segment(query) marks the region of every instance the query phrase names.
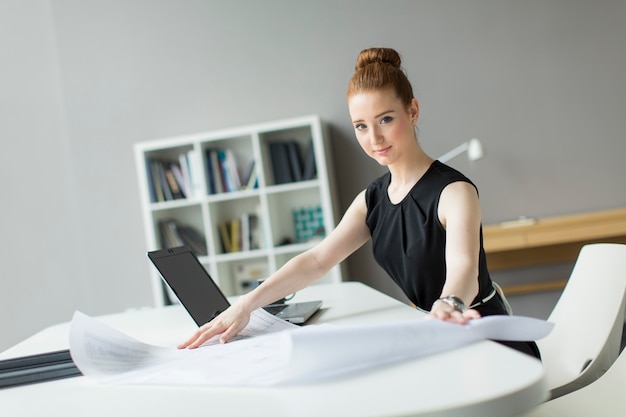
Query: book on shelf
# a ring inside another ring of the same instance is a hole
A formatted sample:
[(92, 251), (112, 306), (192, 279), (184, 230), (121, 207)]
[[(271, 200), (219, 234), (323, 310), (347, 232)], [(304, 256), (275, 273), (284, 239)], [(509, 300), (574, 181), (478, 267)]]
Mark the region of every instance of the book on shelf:
[(225, 253), (231, 252), (232, 246), (230, 236), (230, 232), (228, 224), (228, 221), (220, 221), (218, 225), (221, 244), (222, 244), (222, 252)]
[(315, 158), (312, 139), (307, 144), (303, 161), (299, 144), (294, 140), (279, 141), (268, 143), (272, 170), (275, 184), (281, 184), (313, 179), (316, 174)]
[(261, 223), (259, 219), (259, 215), (256, 213), (248, 213), (249, 231), (249, 240), (250, 250), (254, 250), (262, 248), (262, 234)]
[(173, 200), (173, 195), (170, 189), (163, 164), (161, 161), (155, 161), (156, 167), (157, 167), (158, 181), (160, 185), (162, 192), (163, 192), (164, 200), (167, 201)]
[(164, 171), (166, 180), (169, 187), (169, 191), (172, 199), (180, 199), (186, 197), (181, 187), (181, 185), (177, 179), (174, 173), (175, 165), (173, 164), (168, 164)]
[(217, 153), (218, 162), (221, 178), (222, 183), (223, 191), (226, 192), (232, 191), (232, 181), (229, 177), (228, 169), (226, 159), (226, 151), (219, 149), (215, 152)]
[(258, 187), (258, 173), (256, 167), (256, 161), (253, 159), (251, 159), (245, 172), (243, 177), (242, 184), (243, 189), (250, 190)]
[(286, 142), (287, 151), (289, 158), (289, 166), (291, 174), (293, 181), (301, 181), (303, 172), (302, 169), (302, 165), (298, 145), (295, 141), (291, 140)]
[(251, 247), (250, 242), (250, 226), (249, 215), (245, 212), (240, 219), (240, 237), (241, 242), (240, 247), (241, 251), (250, 251)]
[(286, 142), (269, 142), (269, 148), (272, 171), (274, 179), (274, 184), (281, 184), (293, 182), (293, 178), (291, 174), (291, 170), (289, 164), (289, 160)]
[(205, 152), (205, 159), (207, 167), (207, 186), (209, 194), (215, 194), (223, 192), (222, 181), (217, 154), (216, 150), (212, 149), (207, 149)]
[(238, 191), (242, 189), (242, 186), (235, 156), (233, 151), (229, 149), (224, 151), (225, 157), (224, 165), (227, 177), (229, 187), (229, 191)]
[(192, 175), (188, 158), (188, 153), (181, 153), (179, 156), (179, 166), (174, 168), (174, 173), (178, 181), (180, 181), (183, 192), (187, 197), (192, 197), (196, 195), (192, 181)]
[(146, 158), (146, 167), (148, 182), (148, 187), (150, 199), (151, 202), (156, 202), (164, 200), (160, 186), (156, 182), (156, 178), (158, 178), (158, 174), (156, 170), (156, 166), (150, 158)]
[(225, 192), (238, 191), (243, 189), (243, 184), (239, 172), (237, 163), (234, 152), (229, 149), (218, 149), (210, 148), (205, 151), (205, 156), (207, 168), (207, 177), (209, 194), (215, 194)]
[(230, 230), (231, 248), (230, 252), (237, 252), (241, 250), (240, 241), (241, 241), (240, 230), (240, 219), (236, 218), (232, 218), (230, 222)]
[(261, 243), (262, 239), (261, 232), (261, 225), (257, 213), (245, 213), (240, 216), (220, 221), (217, 225), (223, 252), (228, 253), (253, 250), (261, 248)]
[(198, 172), (197, 159), (192, 151), (182, 152), (175, 159), (169, 160), (157, 158), (146, 158), (146, 166), (148, 181), (150, 202), (161, 202), (196, 196), (201, 194), (202, 184), (199, 180), (201, 173)]
[(303, 173), (303, 180), (310, 180), (314, 179), (317, 173), (316, 166), (314, 149), (313, 140), (309, 138), (305, 152), (304, 164)]
[(190, 149), (186, 154), (186, 158), (185, 158), (188, 169), (188, 173), (189, 179), (191, 196), (195, 197), (199, 197), (204, 194), (203, 187), (202, 178), (204, 174), (203, 171), (202, 161), (200, 155), (196, 149)]
[(200, 256), (206, 256), (208, 252), (205, 239), (195, 228), (181, 223), (175, 220), (165, 220), (158, 223), (161, 236), (161, 240), (163, 248), (170, 248), (184, 245), (190, 247), (193, 252)]

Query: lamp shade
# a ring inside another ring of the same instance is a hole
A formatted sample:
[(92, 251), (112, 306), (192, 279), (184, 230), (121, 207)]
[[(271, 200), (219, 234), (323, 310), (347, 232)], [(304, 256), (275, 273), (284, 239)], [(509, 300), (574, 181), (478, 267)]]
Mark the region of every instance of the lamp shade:
[(476, 138), (472, 138), (468, 143), (467, 152), (469, 160), (474, 161), (481, 159), (484, 155), (484, 150), (481, 142)]
[(463, 143), (455, 148), (447, 152), (438, 158), (439, 161), (444, 163), (465, 152), (467, 152), (468, 159), (471, 161), (475, 161), (481, 159), (484, 155), (484, 149), (480, 140), (476, 138), (473, 138), (468, 141)]

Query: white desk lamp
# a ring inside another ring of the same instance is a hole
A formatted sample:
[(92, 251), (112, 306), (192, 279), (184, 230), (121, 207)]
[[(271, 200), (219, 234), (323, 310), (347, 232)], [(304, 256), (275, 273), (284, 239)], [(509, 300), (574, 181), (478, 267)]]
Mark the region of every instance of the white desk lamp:
[(463, 153), (463, 152), (467, 152), (467, 156), (470, 161), (475, 161), (481, 159), (484, 155), (484, 150), (480, 140), (476, 138), (473, 138), (468, 141), (449, 151), (438, 158), (440, 162), (444, 163)]

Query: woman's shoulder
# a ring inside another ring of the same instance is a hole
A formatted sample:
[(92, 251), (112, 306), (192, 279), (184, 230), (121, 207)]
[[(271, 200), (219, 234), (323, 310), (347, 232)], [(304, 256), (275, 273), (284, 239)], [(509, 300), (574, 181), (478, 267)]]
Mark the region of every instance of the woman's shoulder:
[(463, 182), (471, 184), (476, 189), (475, 185), (469, 178), (459, 171), (437, 160), (433, 164), (429, 172), (429, 175), (432, 185), (442, 189), (455, 182)]
[(437, 160), (433, 162), (431, 167), (431, 171), (436, 174), (442, 177), (447, 179), (451, 179), (455, 181), (462, 180), (462, 181), (471, 182), (471, 180), (464, 175), (464, 174), (448, 165)]
[(385, 173), (373, 181), (369, 184), (365, 191), (365, 197), (368, 202), (374, 199), (378, 199), (382, 195), (386, 195), (386, 191), (389, 184), (390, 178), (390, 172)]

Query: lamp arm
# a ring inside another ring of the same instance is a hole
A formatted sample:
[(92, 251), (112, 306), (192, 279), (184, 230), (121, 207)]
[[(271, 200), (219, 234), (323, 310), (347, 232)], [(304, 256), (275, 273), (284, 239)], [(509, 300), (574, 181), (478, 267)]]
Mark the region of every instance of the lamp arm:
[(449, 151), (437, 158), (440, 162), (444, 163), (450, 160), (466, 151), (468, 148), (468, 142), (466, 142)]

